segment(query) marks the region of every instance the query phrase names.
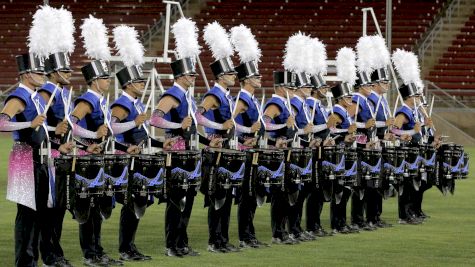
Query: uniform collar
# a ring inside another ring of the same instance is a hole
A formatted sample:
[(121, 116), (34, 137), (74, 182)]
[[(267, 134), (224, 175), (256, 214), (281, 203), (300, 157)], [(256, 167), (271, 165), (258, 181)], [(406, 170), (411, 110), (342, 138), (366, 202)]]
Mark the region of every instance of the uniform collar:
[(29, 94), (32, 94), (36, 91), (28, 87), (22, 83), (21, 84), (20, 82), (18, 87), (20, 87), (26, 90)]
[(245, 94), (249, 96), (251, 98), (255, 97), (249, 92), (245, 89), (243, 88), (241, 88), (240, 92)]
[(126, 92), (124, 90), (122, 94), (123, 95), (131, 101), (134, 102), (138, 99), (136, 98), (134, 98)]
[(221, 86), (219, 83), (215, 83), (215, 85), (213, 85), (221, 90), (221, 91), (227, 95), (231, 92), (230, 91)]
[(363, 98), (365, 101), (367, 98), (367, 97), (358, 92), (355, 92), (354, 94), (355, 96), (359, 96)]
[(173, 86), (178, 88), (179, 89), (181, 90), (179, 91), (183, 91), (181, 92), (186, 93), (186, 90), (181, 86), (177, 83), (175, 82), (173, 85)]
[(294, 98), (298, 99), (302, 104), (304, 101), (304, 99), (297, 95), (294, 95)]
[(97, 97), (99, 99), (100, 99), (104, 96), (99, 93), (89, 88), (87, 91), (87, 92), (91, 93)]
[(287, 99), (283, 97), (276, 94), (274, 94), (271, 96), (279, 99), (283, 101), (284, 102), (288, 101), (286, 100)]

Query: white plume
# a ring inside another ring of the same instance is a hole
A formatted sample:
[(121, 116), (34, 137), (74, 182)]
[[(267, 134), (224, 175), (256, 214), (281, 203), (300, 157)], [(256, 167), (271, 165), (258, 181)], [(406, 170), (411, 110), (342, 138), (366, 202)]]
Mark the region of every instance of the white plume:
[(359, 72), (368, 74), (369, 75), (376, 69), (374, 68), (377, 55), (374, 50), (374, 44), (372, 36), (364, 36), (359, 38), (356, 47), (357, 55), (357, 59), (356, 64)]
[(356, 67), (355, 65), (356, 57), (355, 53), (352, 48), (344, 47), (338, 50), (336, 59), (337, 77), (343, 81), (341, 82), (345, 82), (353, 86), (357, 78), (356, 73)]
[(55, 42), (52, 53), (62, 52), (66, 52), (70, 54), (73, 53), (75, 46), (75, 40), (73, 35), (75, 31), (74, 20), (71, 12), (68, 10), (62, 7), (56, 10), (57, 25), (61, 25), (58, 28), (58, 26), (54, 29), (54, 33), (51, 37), (55, 40)]
[(129, 26), (121, 25), (113, 28), (113, 38), (115, 43), (115, 47), (125, 66), (129, 67), (135, 65), (142, 65), (144, 62), (144, 48), (142, 44), (138, 38), (138, 33), (135, 28)]
[(326, 51), (325, 46), (318, 38), (309, 38), (307, 45), (308, 45), (307, 50), (309, 54), (306, 59), (306, 72), (311, 75), (316, 75), (320, 73), (323, 75), (327, 74), (327, 55)]
[(231, 41), (240, 58), (240, 62), (243, 63), (252, 61), (259, 62), (262, 55), (257, 41), (249, 28), (242, 24), (234, 27), (230, 31)]
[(204, 38), (205, 42), (209, 47), (212, 53), (212, 55), (215, 60), (219, 60), (233, 55), (233, 48), (229, 39), (229, 35), (226, 31), (218, 22), (215, 21), (206, 25), (204, 29)]
[(29, 52), (34, 54), (41, 58), (45, 58), (49, 56), (53, 51), (52, 50), (55, 45), (55, 38), (52, 38), (54, 35), (58, 27), (56, 15), (57, 13), (55, 9), (47, 5), (40, 7), (33, 16), (32, 25), (29, 32), (28, 42)]
[(200, 53), (201, 47), (198, 42), (198, 29), (195, 22), (190, 19), (186, 18), (180, 18), (177, 22), (172, 25), (171, 30), (174, 35), (176, 47), (175, 50), (177, 53), (179, 59), (186, 58), (193, 58), (197, 57)]
[(106, 27), (103, 23), (103, 20), (95, 18), (91, 15), (89, 15), (89, 18), (85, 19), (83, 23), (80, 27), (82, 31), (80, 36), (83, 38), (84, 46), (86, 50), (86, 54), (89, 58), (96, 59), (109, 60), (111, 55), (110, 53), (110, 49), (108, 45), (108, 31)]
[(304, 52), (306, 48), (310, 37), (300, 32), (298, 32), (290, 37), (287, 41), (284, 52), (284, 59), (283, 64), (285, 69), (290, 71), (301, 72), (305, 72), (306, 68), (306, 61), (307, 53)]
[(419, 84), (423, 84), (420, 77), (420, 69), (418, 59), (416, 55), (412, 52), (407, 51), (399, 49), (395, 50), (392, 55), (392, 60), (399, 75), (403, 81), (403, 83), (407, 85), (411, 83)]
[(384, 38), (378, 35), (372, 36), (372, 37), (374, 49), (374, 54), (376, 55), (374, 65), (375, 69), (386, 68), (390, 63), (390, 54), (385, 42)]

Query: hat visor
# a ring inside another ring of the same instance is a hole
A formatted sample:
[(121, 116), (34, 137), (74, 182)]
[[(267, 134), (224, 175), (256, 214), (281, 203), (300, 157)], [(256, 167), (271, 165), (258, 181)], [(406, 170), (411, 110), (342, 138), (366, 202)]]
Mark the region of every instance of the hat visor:
[(70, 68), (61, 68), (63, 69), (59, 69), (55, 71), (61, 72), (70, 73), (74, 71)]

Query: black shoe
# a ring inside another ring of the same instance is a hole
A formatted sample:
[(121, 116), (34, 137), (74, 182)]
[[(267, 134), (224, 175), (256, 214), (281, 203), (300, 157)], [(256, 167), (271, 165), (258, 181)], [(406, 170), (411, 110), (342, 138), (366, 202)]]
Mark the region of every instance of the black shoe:
[(331, 231), (330, 233), (325, 231), (323, 227), (319, 226), (321, 227), (319, 227), (314, 231), (312, 231), (314, 235), (314, 236), (319, 237), (323, 237), (330, 236), (332, 235)]
[(430, 216), (426, 214), (422, 211), (421, 211), (419, 215), (420, 218), (426, 219), (430, 218)]
[(257, 245), (259, 247), (270, 247), (270, 245), (264, 242), (262, 242), (256, 239), (252, 239), (251, 242), (253, 244)]
[(102, 254), (98, 259), (100, 262), (106, 266), (123, 266), (123, 262), (119, 260), (116, 260), (111, 258), (106, 254)]
[(393, 225), (385, 222), (386, 221), (379, 220), (381, 221), (377, 221), (375, 225), (376, 226), (380, 228), (388, 228), (393, 227)]
[(228, 251), (224, 248), (218, 247), (217, 245), (213, 244), (207, 246), (209, 247), (207, 248), (208, 252), (217, 253), (225, 253)]
[(307, 238), (308, 240), (312, 241), (317, 239), (317, 236), (311, 231), (305, 231), (301, 234), (304, 234)]
[(421, 221), (413, 219), (414, 218), (410, 218), (406, 219), (399, 219), (398, 223), (400, 224), (413, 225), (417, 225), (422, 223)]
[(349, 233), (359, 233), (360, 229), (358, 225), (357, 224), (353, 224), (351, 225), (347, 226), (349, 225), (344, 226), (347, 227), (349, 231)]
[(100, 267), (107, 266), (107, 265), (102, 263), (100, 259), (96, 257), (92, 257), (94, 258), (85, 258), (83, 259), (83, 263), (85, 266), (92, 267)]
[(187, 246), (188, 247), (180, 248), (177, 250), (184, 256), (199, 256), (200, 254), (200, 253), (192, 249), (191, 247)]
[(256, 243), (251, 242), (253, 241), (239, 241), (239, 247), (240, 249), (253, 248), (257, 248), (261, 247)]
[(147, 260), (151, 260), (152, 258), (151, 256), (145, 255), (140, 252), (139, 251), (135, 249), (133, 252), (136, 256), (140, 257), (141, 259), (145, 261)]
[(292, 234), (288, 235), (285, 239), (284, 237), (284, 243), (286, 239), (290, 240), (292, 243), (293, 244), (298, 244), (301, 242)]
[(358, 228), (365, 231), (372, 231), (376, 230), (376, 227), (374, 227), (366, 223), (360, 223), (362, 224), (358, 224)]
[(240, 249), (231, 244), (227, 243), (223, 246), (227, 251), (228, 252), (240, 252)]
[(165, 252), (165, 255), (169, 257), (181, 257), (183, 256), (179, 251), (174, 248), (167, 248)]
[(59, 257), (57, 261), (60, 265), (58, 266), (63, 267), (73, 267), (73, 266), (68, 259), (67, 259), (63, 257)]
[(143, 260), (142, 257), (141, 257), (132, 251), (128, 251), (130, 252), (120, 252), (119, 255), (119, 259), (123, 261), (139, 261)]
[(284, 239), (273, 237), (271, 241), (272, 244), (279, 244), (290, 245), (295, 244), (293, 240), (289, 238), (284, 238)]
[(336, 235), (340, 233), (341, 233), (339, 229), (332, 229), (331, 233), (332, 235)]

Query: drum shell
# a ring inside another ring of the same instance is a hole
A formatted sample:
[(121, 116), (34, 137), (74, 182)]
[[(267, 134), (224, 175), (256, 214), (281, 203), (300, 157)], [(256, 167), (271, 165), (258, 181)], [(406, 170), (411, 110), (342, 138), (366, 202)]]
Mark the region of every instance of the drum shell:
[[(200, 151), (192, 150), (181, 150), (179, 151), (167, 151), (167, 167), (166, 184), (168, 191), (175, 188), (182, 189), (186, 189), (190, 186), (199, 186), (201, 181), (201, 176), (193, 180), (187, 180), (186, 177), (182, 177), (182, 175), (177, 174), (173, 174), (172, 171), (175, 168), (179, 168), (183, 170), (188, 172), (192, 172), (196, 169), (198, 164), (202, 165), (202, 160)], [(198, 167), (201, 168), (201, 166)]]
[(301, 169), (305, 169), (309, 164), (312, 169), (312, 158), (313, 154), (311, 149), (305, 148), (289, 148), (284, 150), (284, 154), (286, 158), (285, 174), (286, 186), (292, 191), (297, 184), (304, 183), (310, 183), (312, 180), (312, 170), (306, 174), (300, 174), (296, 170), (291, 168), (291, 164), (295, 165)]
[[(249, 167), (252, 162), (252, 156), (257, 153), (257, 165), (252, 167), (253, 174), (250, 176), (252, 180), (251, 183), (251, 187), (255, 189), (252, 191), (262, 196), (267, 194), (266, 188), (270, 188), (271, 186), (275, 186), (279, 187), (279, 191), (281, 189), (284, 175), (276, 177), (275, 180), (271, 178), (269, 173), (264, 172), (259, 170), (260, 166), (274, 172), (277, 171), (282, 163), (285, 162), (285, 156), (284, 151), (279, 150), (267, 149), (254, 149), (246, 151), (248, 163), (246, 170), (245, 180), (243, 182), (243, 192), (247, 189), (246, 182), (248, 175), (246, 174), (251, 172), (251, 168)], [(285, 168), (282, 173), (285, 174)]]
[[(129, 183), (128, 188), (129, 196), (133, 195), (136, 196), (146, 197), (149, 195), (161, 196), (164, 185), (163, 183), (157, 185), (149, 186), (148, 183), (152, 180), (156, 178), (162, 170), (162, 173), (158, 180), (164, 180), (166, 174), (165, 171), (165, 162), (166, 154), (158, 153), (154, 155), (138, 155), (134, 156), (133, 162), (134, 164), (131, 177), (129, 179)], [(147, 179), (140, 179), (135, 176), (138, 175), (143, 176)]]
[(125, 178), (127, 181), (129, 177), (130, 155), (113, 154), (115, 155), (104, 155), (104, 173), (108, 175), (113, 178), (105, 179), (105, 183), (106, 195), (110, 196), (115, 193), (126, 193), (128, 185), (128, 181), (120, 185), (115, 185), (116, 180), (125, 172)]
[[(101, 155), (88, 155), (84, 156), (77, 156), (75, 166), (75, 174), (83, 177), (91, 181), (96, 178), (100, 171), (103, 169), (104, 165), (103, 156)], [(88, 196), (92, 194), (97, 195), (101, 195), (104, 193), (105, 185), (98, 186), (94, 188), (83, 188), (83, 186), (76, 178), (74, 181), (76, 193), (82, 195), (81, 198), (83, 198), (85, 193)], [(102, 182), (104, 177), (99, 177)]]

